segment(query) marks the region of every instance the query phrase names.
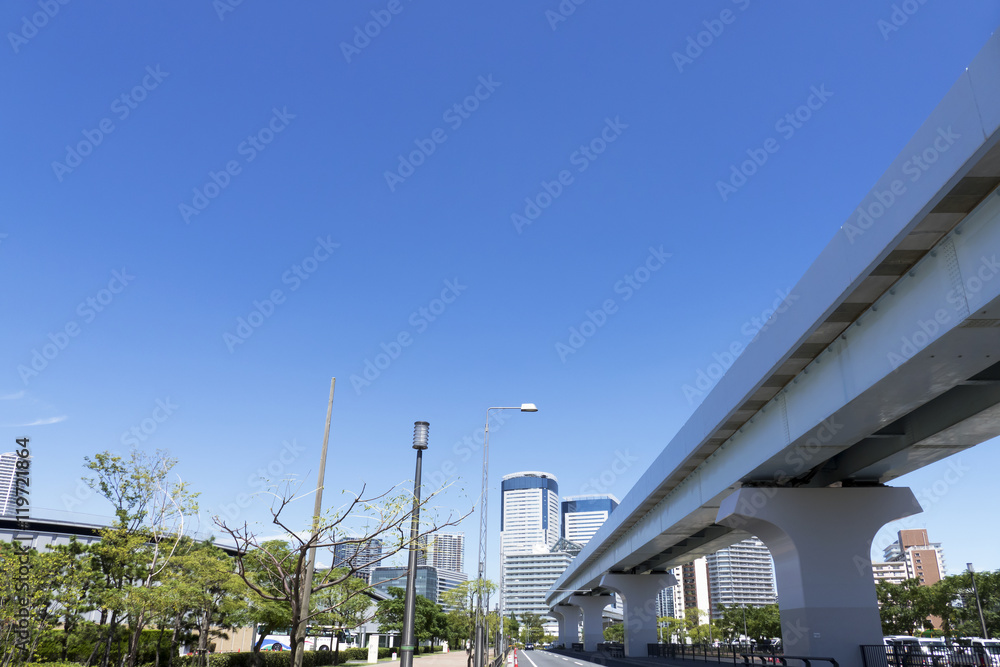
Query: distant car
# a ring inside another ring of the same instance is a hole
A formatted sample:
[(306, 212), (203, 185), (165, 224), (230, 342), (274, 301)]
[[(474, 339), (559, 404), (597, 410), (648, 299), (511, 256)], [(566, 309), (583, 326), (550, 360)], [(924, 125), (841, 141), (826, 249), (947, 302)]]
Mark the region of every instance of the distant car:
[(535, 648), (535, 644), (533, 643), (527, 643), (525, 646), (525, 650), (534, 650)]

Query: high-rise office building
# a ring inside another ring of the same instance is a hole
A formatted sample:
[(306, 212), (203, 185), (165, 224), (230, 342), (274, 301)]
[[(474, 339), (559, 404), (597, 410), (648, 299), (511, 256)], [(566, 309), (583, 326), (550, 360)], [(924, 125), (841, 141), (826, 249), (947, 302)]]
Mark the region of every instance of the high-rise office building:
[(536, 545), (542, 544), (549, 548), (555, 545), (560, 536), (560, 513), (557, 479), (552, 474), (530, 471), (504, 475), (501, 484), (501, 552), (507, 554), (531, 552)]
[(561, 504), (562, 526), (562, 536), (566, 539), (581, 545), (585, 545), (605, 522), (619, 503), (618, 499), (612, 495), (582, 495), (564, 498)]
[(16, 500), (15, 470), (18, 458), (17, 454), (13, 452), (0, 454), (0, 516), (15, 516)]
[(418, 539), (420, 548), (418, 554), (418, 565), (430, 565), (440, 569), (458, 572), (464, 572), (464, 533), (435, 533), (429, 536), (425, 535)]
[(501, 483), (501, 605), (504, 615), (519, 615), (527, 611), (547, 616), (548, 610), (544, 602), (545, 592), (567, 567), (573, 556), (563, 549), (552, 550), (560, 541), (560, 512), (557, 478), (545, 472), (529, 471), (510, 474), (503, 477)]
[(371, 573), (380, 563), (382, 555), (383, 542), (375, 537), (365, 542), (337, 544), (334, 548), (333, 568), (348, 567), (356, 568), (358, 576), (371, 584)]
[(503, 613), (507, 618), (513, 613), (518, 619), (526, 612), (537, 614), (548, 619), (550, 610), (545, 601), (546, 594), (555, 581), (562, 575), (578, 551), (566, 551), (559, 549), (551, 550), (543, 544), (537, 544), (532, 551), (522, 551), (504, 555), (503, 598)]
[(721, 614), (717, 609), (717, 605), (721, 604), (726, 607), (739, 606), (759, 607), (776, 603), (777, 599), (773, 561), (766, 545), (755, 536), (734, 544), (706, 557), (707, 572), (710, 604), (713, 618), (721, 618)]

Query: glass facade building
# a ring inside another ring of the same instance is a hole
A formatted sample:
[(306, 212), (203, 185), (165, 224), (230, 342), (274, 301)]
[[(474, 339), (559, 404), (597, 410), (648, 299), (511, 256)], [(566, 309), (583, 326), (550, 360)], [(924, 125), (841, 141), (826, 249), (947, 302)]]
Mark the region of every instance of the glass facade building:
[(561, 504), (562, 536), (566, 539), (578, 544), (585, 545), (605, 522), (619, 503), (618, 499), (612, 495), (583, 495), (564, 498)]

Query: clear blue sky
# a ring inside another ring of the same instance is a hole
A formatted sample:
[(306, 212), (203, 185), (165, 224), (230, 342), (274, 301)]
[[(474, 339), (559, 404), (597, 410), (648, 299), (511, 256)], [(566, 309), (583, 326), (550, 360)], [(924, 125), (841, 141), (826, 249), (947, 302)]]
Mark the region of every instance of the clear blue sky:
[[(107, 516), (110, 505), (95, 496), (72, 503), (84, 456), (106, 449), (128, 452), (128, 430), (139, 427), (142, 448), (170, 450), (209, 514), (255, 489), (247, 481), (270, 464), (311, 483), (316, 473), (330, 377), (337, 376), (327, 494), (368, 484), (376, 490), (412, 478), (412, 422), (431, 422), (424, 478), (446, 468), (457, 483), (440, 499), (444, 508), (468, 508), (478, 497), (480, 457), (455, 446), (482, 427), (487, 406), (536, 402), (541, 412), (510, 417), (493, 435), (491, 525), (497, 527), (499, 476), (525, 469), (555, 473), (564, 495), (604, 489), (622, 498), (695, 408), (681, 389), (733, 342), (748, 342), (745, 324), (796, 282), (1000, 23), (1000, 8), (988, 0), (904, 2), (914, 13), (893, 21), (894, 2), (816, 3), (587, 1), (563, 18), (557, 1), (472, 4), (398, 1), (274, 4), (257, 1), (101, 5), (47, 0), (2, 4), (3, 156), (0, 160), (3, 372), (0, 376), (0, 452), (28, 434), (35, 454), (31, 489), (36, 510)], [(965, 471), (916, 521), (944, 544), (951, 567), (1000, 568), (990, 521), (1000, 456), (994, 442), (955, 456)], [(715, 183), (770, 137), (781, 146), (744, 186), (722, 198)], [(558, 346), (609, 299), (613, 310), (573, 354)], [(817, 90), (826, 92), (812, 119), (792, 130), (775, 125)], [(902, 479), (919, 491), (943, 480), (949, 460)], [(474, 572), (478, 517), (466, 521), (467, 571)], [(51, 340), (50, 357), (37, 375), (18, 372)], [(624, 280), (647, 262), (657, 267), (636, 290)], [(264, 519), (266, 504), (243, 509), (241, 519)], [(305, 450), (279, 463), (284, 441)], [(294, 508), (302, 525), (313, 506), (309, 498)]]

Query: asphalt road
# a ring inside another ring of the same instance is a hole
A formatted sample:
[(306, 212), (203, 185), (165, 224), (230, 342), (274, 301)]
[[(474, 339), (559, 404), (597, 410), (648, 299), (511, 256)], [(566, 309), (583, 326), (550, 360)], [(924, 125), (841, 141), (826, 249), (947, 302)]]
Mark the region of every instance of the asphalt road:
[[(565, 657), (557, 654), (542, 650), (532, 650), (528, 651), (518, 650), (518, 667), (579, 667), (585, 665), (593, 665), (599, 667), (606, 667), (603, 665), (575, 657)], [(506, 667), (512, 667), (512, 663), (509, 659)]]

